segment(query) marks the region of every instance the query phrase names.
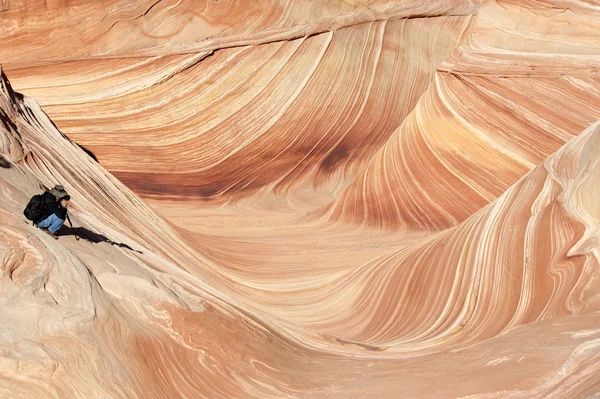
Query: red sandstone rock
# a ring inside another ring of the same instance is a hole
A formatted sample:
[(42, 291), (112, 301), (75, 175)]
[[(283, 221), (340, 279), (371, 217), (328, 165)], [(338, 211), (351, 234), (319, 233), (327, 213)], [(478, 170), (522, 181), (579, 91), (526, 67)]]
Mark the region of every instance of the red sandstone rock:
[[(598, 262), (600, 117), (598, 4), (578, 2), (461, 2), (289, 3), (163, 2), (3, 2), (0, 10), (1, 62), (15, 89), (28, 97), (15, 94), (4, 74), (0, 82), (0, 295), (2, 395), (9, 397), (112, 398), (380, 397), (559, 398), (596, 397), (600, 391), (600, 266)], [(72, 194), (74, 225), (84, 227), (82, 241), (65, 234), (57, 242), (23, 221), (21, 209), (32, 194), (59, 181)]]

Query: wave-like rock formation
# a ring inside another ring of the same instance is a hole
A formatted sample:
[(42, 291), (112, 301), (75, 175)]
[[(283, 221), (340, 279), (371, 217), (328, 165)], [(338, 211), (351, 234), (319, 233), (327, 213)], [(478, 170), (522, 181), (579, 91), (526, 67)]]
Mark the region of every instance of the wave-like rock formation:
[(272, 0), (250, 1), (237, 1), (141, 0), (137, 1), (111, 0), (100, 3), (89, 0), (74, 1), (64, 0), (3, 0), (0, 5), (3, 47), (0, 53), (3, 61), (27, 67), (38, 64), (83, 59), (109, 58), (209, 51), (221, 48), (265, 43), (309, 36), (347, 26), (392, 18), (406, 18), (445, 15), (469, 15), (476, 11), (482, 0), (439, 0), (428, 2), (413, 0), (395, 1), (391, 0), (310, 2), (299, 0), (285, 2)]
[[(600, 4), (590, 0), (305, 2), (241, 1), (8, 1), (1, 2), (0, 157), (0, 321), (0, 397), (15, 398), (399, 398), (584, 398), (600, 396), (600, 207), (597, 203), (600, 159)], [(60, 182), (72, 194), (74, 231), (65, 228), (58, 242), (23, 221), (22, 208), (32, 194)]]
[(331, 217), (386, 228), (402, 228), (431, 231), (451, 227), (463, 221), (484, 205), (501, 194), (522, 175), (600, 117), (600, 27), (596, 23), (600, 10), (588, 4), (576, 2), (534, 2), (498, 2), (482, 8), (467, 38), (437, 70), (434, 80), (411, 113), (356, 180), (330, 208)]
[[(290, 191), (290, 186), (324, 184), (335, 174), (354, 175), (389, 138), (393, 131), (413, 108), (433, 78), (433, 71), (461, 41), (470, 24), (471, 17), (444, 16), (430, 19), (406, 19), (366, 23), (307, 38), (221, 50), (206, 58), (204, 53), (139, 59), (124, 58), (118, 61), (95, 63), (92, 77), (68, 76), (57, 77), (56, 65), (11, 72), (12, 78), (21, 90), (39, 100), (55, 122), (73, 139), (93, 152), (103, 164), (122, 181), (142, 195), (172, 196), (221, 202), (254, 193), (269, 184), (275, 192)], [(89, 60), (57, 66), (85, 70)], [(271, 163), (267, 174), (264, 169), (266, 161)]]

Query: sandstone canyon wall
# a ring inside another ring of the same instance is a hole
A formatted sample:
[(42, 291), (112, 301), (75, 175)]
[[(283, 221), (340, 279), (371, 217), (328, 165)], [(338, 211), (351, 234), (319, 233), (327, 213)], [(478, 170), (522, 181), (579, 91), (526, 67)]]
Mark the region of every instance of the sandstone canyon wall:
[[(305, 1), (7, 1), (0, 4), (0, 121), (0, 259), (0, 313), (5, 329), (0, 334), (0, 397), (47, 398), (368, 398), (372, 397), (577, 398), (600, 396), (600, 208), (598, 204), (600, 165), (600, 3), (594, 0), (309, 2)], [(81, 241), (65, 229), (57, 242), (23, 221), (22, 208), (32, 194), (60, 181), (74, 197), (71, 213)]]

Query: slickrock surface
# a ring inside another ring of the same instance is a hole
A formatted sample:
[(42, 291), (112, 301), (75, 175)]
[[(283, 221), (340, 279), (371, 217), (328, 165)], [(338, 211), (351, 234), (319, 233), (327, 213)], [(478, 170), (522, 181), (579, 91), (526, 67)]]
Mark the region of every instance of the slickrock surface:
[[(600, 3), (596, 1), (373, 1), (369, 2), (249, 1), (7, 1), (0, 2), (0, 260), (0, 398), (600, 398), (600, 69)], [(58, 242), (26, 222), (21, 211), (31, 195), (60, 182), (73, 196), (71, 213), (80, 241), (65, 227)]]

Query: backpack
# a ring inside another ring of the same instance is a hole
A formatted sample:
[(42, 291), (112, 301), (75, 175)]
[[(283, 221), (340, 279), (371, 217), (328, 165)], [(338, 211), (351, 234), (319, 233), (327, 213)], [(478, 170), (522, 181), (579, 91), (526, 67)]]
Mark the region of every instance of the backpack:
[(23, 213), (27, 219), (37, 223), (41, 217), (44, 208), (43, 195), (41, 194), (32, 196)]

